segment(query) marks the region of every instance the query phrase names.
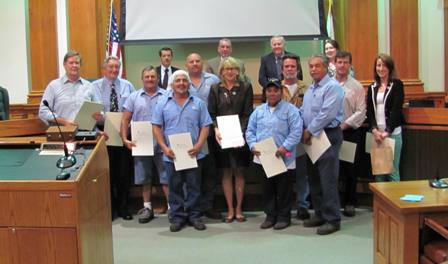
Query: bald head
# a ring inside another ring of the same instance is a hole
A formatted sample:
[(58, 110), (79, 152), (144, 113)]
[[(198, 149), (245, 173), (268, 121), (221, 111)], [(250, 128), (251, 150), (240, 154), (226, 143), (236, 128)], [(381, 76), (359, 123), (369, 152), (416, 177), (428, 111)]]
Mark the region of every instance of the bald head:
[(185, 65), (189, 75), (191, 76), (194, 75), (199, 75), (202, 73), (202, 69), (203, 65), (201, 56), (197, 53), (192, 53), (187, 56)]

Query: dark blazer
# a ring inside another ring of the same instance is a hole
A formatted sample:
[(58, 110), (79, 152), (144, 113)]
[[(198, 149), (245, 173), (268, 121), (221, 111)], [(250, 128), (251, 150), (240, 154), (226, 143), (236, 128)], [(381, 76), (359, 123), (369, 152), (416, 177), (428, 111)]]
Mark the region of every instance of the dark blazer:
[[(275, 61), (275, 57), (273, 53), (274, 52), (271, 52), (261, 58), (258, 81), (260, 85), (264, 88), (267, 84), (269, 78), (278, 78), (277, 70)], [(297, 55), (299, 61), (298, 68), (297, 78), (300, 80), (303, 80), (303, 75), (301, 66), (300, 61), (300, 57)], [(292, 54), (292, 53), (285, 51), (285, 54)]]
[[(158, 84), (159, 87), (163, 88), (162, 85), (162, 80), (163, 82), (162, 77), (161, 67), (160, 65), (156, 67), (156, 70), (159, 77)], [(176, 72), (175, 71), (179, 70), (179, 69), (173, 66), (170, 66), (171, 68), (172, 73)]]
[[(405, 123), (402, 107), (404, 102), (404, 90), (402, 81), (398, 79), (392, 79), (386, 89), (384, 97), (385, 99), (385, 110), (386, 126), (386, 130), (390, 135), (394, 130), (395, 128), (400, 126)], [(375, 82), (368, 87), (367, 102), (367, 119), (371, 128), (369, 129), (378, 128), (375, 114), (376, 110), (376, 99), (378, 91), (380, 85)]]

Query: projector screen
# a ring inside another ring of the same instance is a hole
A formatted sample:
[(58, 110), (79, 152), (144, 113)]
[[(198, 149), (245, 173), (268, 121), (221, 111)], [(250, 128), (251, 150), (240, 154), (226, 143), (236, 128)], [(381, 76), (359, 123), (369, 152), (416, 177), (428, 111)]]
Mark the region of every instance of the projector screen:
[(125, 24), (124, 41), (129, 42), (194, 41), (215, 40), (223, 37), (249, 39), (265, 39), (270, 36), (277, 35), (306, 39), (311, 39), (326, 36), (323, 18), (323, 0), (281, 0), (271, 1), (249, 0), (170, 0), (166, 1), (158, 0), (122, 0), (122, 25)]

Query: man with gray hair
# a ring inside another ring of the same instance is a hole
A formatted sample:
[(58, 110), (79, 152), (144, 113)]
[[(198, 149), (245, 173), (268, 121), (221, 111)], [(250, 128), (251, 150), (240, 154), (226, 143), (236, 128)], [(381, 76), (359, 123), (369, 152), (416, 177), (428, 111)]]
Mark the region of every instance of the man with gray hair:
[[(110, 185), (112, 212), (112, 219), (117, 215), (126, 220), (130, 220), (133, 218), (128, 208), (128, 200), (131, 180), (134, 174), (130, 173), (132, 166), (132, 158), (130, 150), (126, 148), (118, 146), (107, 146), (108, 151), (110, 174)], [(92, 83), (96, 96), (101, 99), (103, 106), (103, 113), (112, 112), (123, 112), (123, 106), (125, 102), (130, 95), (135, 90), (133, 85), (129, 81), (122, 79), (118, 76), (121, 65), (119, 58), (115, 56), (107, 56), (102, 64), (103, 77), (97, 80)], [(97, 125), (102, 131), (104, 126), (104, 116), (100, 112), (93, 115), (97, 121)]]
[[(202, 164), (202, 160), (205, 156), (202, 149), (209, 132), (209, 126), (213, 123), (207, 109), (206, 104), (199, 98), (190, 94), (189, 90), (190, 80), (187, 72), (181, 70), (174, 72), (170, 80), (172, 91), (169, 91), (157, 104), (152, 117), (153, 133), (164, 154), (164, 162), (169, 181), (169, 185), (170, 227), (171, 232), (179, 232), (187, 222), (191, 223), (196, 230), (203, 230), (207, 228), (201, 220), (201, 211), (199, 206), (201, 191), (201, 179), (199, 171)], [(197, 158), (198, 168), (180, 170), (176, 171), (174, 165), (175, 155), (171, 147), (169, 139), (169, 135), (175, 135), (182, 133), (190, 133), (193, 145), (192, 149), (188, 150), (188, 154)], [(185, 200), (183, 188), (185, 183), (187, 194)]]
[(51, 81), (45, 89), (39, 109), (39, 118), (47, 124), (55, 123), (53, 116), (50, 110), (44, 103), (46, 101), (55, 114), (57, 122), (62, 125), (77, 125), (74, 121), (75, 118), (84, 101), (89, 101), (98, 102), (101, 100), (96, 95), (90, 82), (80, 77), (80, 72), (82, 61), (81, 55), (75, 51), (68, 51), (64, 57), (63, 62), (64, 68), (66, 72), (65, 75), (57, 79)]
[[(219, 55), (207, 61), (205, 68), (205, 71), (217, 75), (219, 75), (219, 67), (221, 62), (226, 58), (231, 56), (232, 54), (232, 44), (230, 39), (226, 38), (223, 38), (219, 40), (219, 41), (217, 49)], [(235, 58), (240, 67), (240, 72), (241, 76), (245, 82), (250, 82), (250, 80), (248, 76), (246, 76), (245, 71), (245, 66), (243, 61)]]
[[(262, 57), (260, 63), (258, 82), (262, 87), (266, 87), (266, 86), (270, 79), (274, 78), (279, 80), (283, 80), (282, 69), (282, 56), (286, 54), (291, 54), (285, 50), (285, 40), (283, 36), (273, 36), (270, 41), (272, 52)], [(301, 57), (297, 56), (298, 60), (297, 75), (297, 80), (303, 80), (302, 70), (300, 62), (300, 58)], [(263, 88), (263, 102), (265, 99), (265, 92)]]
[(343, 103), (344, 91), (337, 81), (333, 79), (327, 74), (328, 60), (324, 55), (314, 55), (309, 60), (309, 66), (310, 72), (313, 82), (305, 93), (303, 103), (300, 110), (304, 123), (304, 128), (302, 139), (303, 144), (311, 145), (312, 141), (312, 137), (318, 137), (325, 133), (331, 145), (313, 164), (308, 157), (308, 165), (309, 181), (312, 201), (315, 211), (314, 216), (303, 223), (304, 227), (317, 227), (317, 234), (322, 235), (332, 234), (340, 229), (340, 210), (338, 187), (339, 165), (339, 152), (343, 138), (340, 126), (343, 119)]

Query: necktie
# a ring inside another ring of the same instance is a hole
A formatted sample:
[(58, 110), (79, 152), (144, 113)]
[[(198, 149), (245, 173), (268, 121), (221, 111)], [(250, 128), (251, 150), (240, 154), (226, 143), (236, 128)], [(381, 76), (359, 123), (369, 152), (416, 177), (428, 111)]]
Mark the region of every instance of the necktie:
[(277, 72), (277, 76), (281, 81), (282, 77), (281, 79), (282, 73), (282, 62), (280, 57), (276, 57), (276, 64)]
[(110, 112), (117, 112), (118, 110), (118, 103), (117, 94), (115, 88), (115, 84), (113, 83), (109, 86), (111, 87), (110, 102)]
[(165, 68), (164, 76), (163, 79), (162, 86), (163, 88), (167, 88), (168, 82), (168, 73), (169, 69), (167, 68)]

